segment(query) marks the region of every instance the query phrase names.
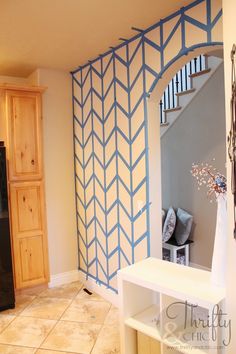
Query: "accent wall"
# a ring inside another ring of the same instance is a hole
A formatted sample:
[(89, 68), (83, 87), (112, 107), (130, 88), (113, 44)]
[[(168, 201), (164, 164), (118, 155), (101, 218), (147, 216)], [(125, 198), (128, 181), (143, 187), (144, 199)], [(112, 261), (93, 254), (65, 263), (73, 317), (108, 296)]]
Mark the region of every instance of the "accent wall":
[(149, 194), (149, 168), (147, 99), (159, 80), (172, 63), (196, 48), (222, 44), (222, 17), (221, 0), (198, 0), (161, 21), (146, 30), (138, 30), (136, 36), (81, 67), (72, 73), (73, 86), (75, 173), (78, 237), (79, 245), (79, 269), (89, 277), (115, 291), (117, 287), (117, 270), (151, 255), (150, 243), (151, 237), (161, 237), (161, 230), (156, 230), (155, 236), (150, 234), (150, 204), (153, 198)]

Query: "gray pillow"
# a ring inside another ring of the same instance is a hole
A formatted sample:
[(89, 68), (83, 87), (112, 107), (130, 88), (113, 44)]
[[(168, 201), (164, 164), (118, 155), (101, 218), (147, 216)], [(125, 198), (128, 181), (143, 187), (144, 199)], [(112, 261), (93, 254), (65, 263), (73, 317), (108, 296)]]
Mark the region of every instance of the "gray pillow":
[(171, 206), (168, 210), (166, 218), (164, 223), (162, 237), (163, 242), (167, 242), (170, 239), (174, 232), (176, 223), (176, 215), (174, 210)]
[(183, 245), (188, 239), (191, 231), (193, 220), (193, 216), (184, 210), (180, 208), (178, 208), (177, 213), (177, 218), (176, 227), (175, 231), (174, 236), (178, 245)]

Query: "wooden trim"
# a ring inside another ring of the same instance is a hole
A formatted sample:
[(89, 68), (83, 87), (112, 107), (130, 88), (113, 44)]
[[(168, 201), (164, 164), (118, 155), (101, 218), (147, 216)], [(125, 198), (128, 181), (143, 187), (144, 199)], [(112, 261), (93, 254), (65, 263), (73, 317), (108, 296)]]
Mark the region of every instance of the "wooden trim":
[(15, 90), (20, 91), (33, 92), (37, 92), (42, 93), (46, 91), (47, 89), (47, 87), (45, 86), (19, 86), (15, 84), (1, 83), (0, 84), (0, 89), (7, 90)]
[(174, 108), (163, 110), (164, 113), (166, 113), (178, 111), (182, 109), (183, 108), (179, 106)]
[(212, 70), (210, 69), (205, 69), (207, 70), (203, 70), (189, 75), (190, 79), (191, 78), (197, 77), (208, 73)]
[(41, 182), (42, 192), (43, 200), (41, 201), (42, 203), (42, 211), (43, 225), (43, 229), (44, 233), (43, 235), (44, 243), (43, 243), (45, 259), (44, 261), (45, 267), (44, 272), (45, 270), (45, 275), (47, 283), (51, 282), (50, 281), (50, 276), (49, 259), (49, 255), (48, 238), (47, 219), (46, 199), (45, 183), (44, 178)]

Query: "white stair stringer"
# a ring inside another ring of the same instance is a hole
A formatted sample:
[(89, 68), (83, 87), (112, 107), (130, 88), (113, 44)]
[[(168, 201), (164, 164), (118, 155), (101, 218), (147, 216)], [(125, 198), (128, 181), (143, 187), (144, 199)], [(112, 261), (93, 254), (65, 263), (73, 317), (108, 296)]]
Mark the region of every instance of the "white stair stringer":
[(160, 129), (160, 136), (162, 137), (167, 131), (181, 115), (185, 109), (186, 109), (193, 99), (199, 92), (211, 77), (222, 64), (223, 66), (223, 60), (220, 58), (212, 56), (208, 56), (208, 67), (210, 71), (206, 73), (200, 73), (196, 76), (191, 78), (191, 85), (192, 89), (185, 92), (183, 92), (179, 95), (177, 95), (178, 103), (178, 107), (181, 107), (181, 109), (176, 111), (168, 110), (164, 113), (166, 119), (165, 124), (161, 124)]

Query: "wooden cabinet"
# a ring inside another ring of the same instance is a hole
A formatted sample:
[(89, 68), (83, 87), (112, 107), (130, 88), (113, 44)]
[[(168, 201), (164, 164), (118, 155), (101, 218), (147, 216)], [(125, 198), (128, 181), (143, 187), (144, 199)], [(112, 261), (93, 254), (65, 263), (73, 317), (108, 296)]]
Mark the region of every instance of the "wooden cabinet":
[(15, 269), (16, 279), (16, 287), (19, 288), (24, 287), (25, 284), (30, 285), (38, 284), (40, 282), (46, 282), (48, 278), (47, 269), (47, 246), (45, 219), (43, 182), (39, 181), (35, 181), (31, 182), (15, 182), (10, 184), (10, 197), (12, 221), (12, 232), (14, 236), (13, 241), (13, 246), (17, 268)]
[(29, 180), (42, 178), (42, 170), (41, 143), (42, 139), (41, 134), (41, 97), (40, 93), (30, 92), (6, 91), (6, 98), (8, 121), (9, 154), (9, 180)]
[(0, 138), (4, 140), (7, 148), (9, 192), (11, 228), (13, 251), (15, 282), (16, 289), (20, 289), (31, 286), (47, 283), (49, 279), (45, 203), (44, 183), (42, 153), (42, 128), (41, 95), (44, 89), (39, 87), (24, 88), (9, 86), (0, 86), (0, 131)]

